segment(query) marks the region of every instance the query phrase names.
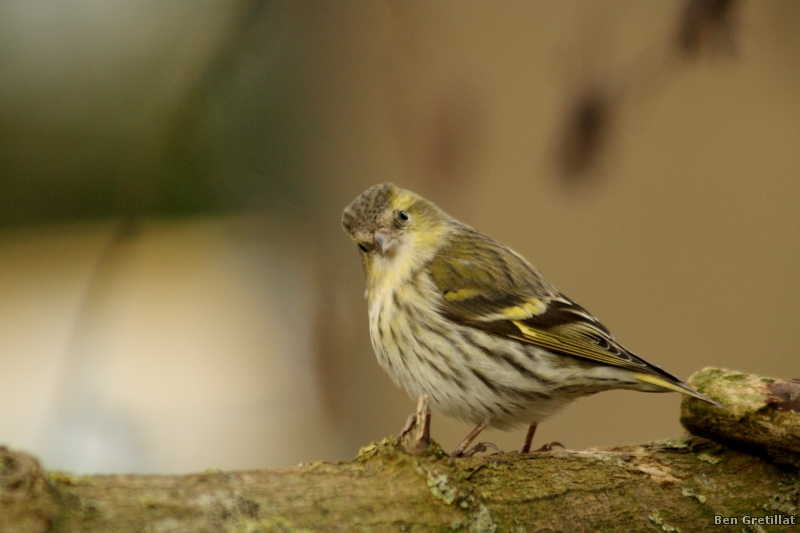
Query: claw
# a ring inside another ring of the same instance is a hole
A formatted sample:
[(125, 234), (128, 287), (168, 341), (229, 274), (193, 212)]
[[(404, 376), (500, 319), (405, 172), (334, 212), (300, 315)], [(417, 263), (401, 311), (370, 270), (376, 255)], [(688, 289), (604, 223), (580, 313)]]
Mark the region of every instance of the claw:
[(474, 447), (467, 451), (462, 454), (461, 457), (472, 457), (477, 453), (481, 453), (487, 451), (489, 447), (493, 448), (495, 450), (495, 454), (502, 454), (501, 450), (495, 445), (493, 443), (485, 442), (479, 442)]
[(564, 445), (558, 442), (553, 441), (555, 442), (548, 443), (544, 445), (538, 449), (528, 453), (534, 453), (551, 451), (555, 445), (563, 449), (566, 449)]

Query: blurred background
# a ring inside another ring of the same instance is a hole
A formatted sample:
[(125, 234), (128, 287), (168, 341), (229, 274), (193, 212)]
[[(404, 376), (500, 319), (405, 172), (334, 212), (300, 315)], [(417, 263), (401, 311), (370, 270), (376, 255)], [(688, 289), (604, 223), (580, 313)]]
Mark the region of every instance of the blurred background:
[[(302, 461), (350, 459), (362, 445), (398, 432), (416, 404), (381, 371), (370, 348), (363, 276), (355, 247), (340, 228), (340, 210), (371, 184), (389, 180), (428, 197), (456, 217), (520, 251), (565, 293), (598, 316), (627, 348), (683, 378), (709, 365), (786, 378), (800, 377), (800, 3), (777, 0), (492, 2), (394, 1), (112, 0), (0, 0), (0, 442), (38, 455), (46, 467), (81, 472), (170, 472), (286, 466)], [(538, 428), (535, 446), (557, 439), (570, 448), (637, 443), (680, 435), (679, 396), (612, 391), (580, 400)], [(433, 436), (451, 450), (471, 428), (433, 417)], [(522, 431), (483, 435), (505, 450), (520, 447)]]

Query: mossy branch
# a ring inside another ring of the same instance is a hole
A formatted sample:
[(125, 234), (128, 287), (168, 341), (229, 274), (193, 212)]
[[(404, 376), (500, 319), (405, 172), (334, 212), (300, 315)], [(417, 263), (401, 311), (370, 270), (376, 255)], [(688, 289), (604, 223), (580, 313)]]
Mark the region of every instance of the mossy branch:
[[(313, 463), (294, 468), (241, 472), (210, 472), (180, 476), (84, 476), (43, 472), (36, 460), (22, 453), (0, 449), (0, 531), (62, 532), (149, 531), (191, 532), (424, 531), (512, 532), (557, 531), (714, 531), (715, 517), (738, 518), (741, 530), (744, 515), (796, 523), (800, 496), (800, 476), (796, 468), (800, 417), (797, 401), (800, 384), (708, 369), (696, 375), (692, 381), (703, 393), (731, 407), (730, 411), (708, 408), (693, 398), (684, 401), (682, 423), (696, 435), (643, 445), (573, 451), (557, 449), (546, 453), (497, 455), (452, 460), (435, 443), (422, 455), (408, 453), (398, 437), (364, 447), (354, 461), (340, 463)], [(765, 531), (794, 531), (796, 524), (757, 525)]]
[(795, 469), (800, 468), (800, 381), (788, 381), (717, 369), (707, 368), (690, 377), (690, 384), (727, 406), (728, 410), (717, 409), (697, 401), (683, 401), (681, 423), (692, 433), (768, 458), (772, 461)]

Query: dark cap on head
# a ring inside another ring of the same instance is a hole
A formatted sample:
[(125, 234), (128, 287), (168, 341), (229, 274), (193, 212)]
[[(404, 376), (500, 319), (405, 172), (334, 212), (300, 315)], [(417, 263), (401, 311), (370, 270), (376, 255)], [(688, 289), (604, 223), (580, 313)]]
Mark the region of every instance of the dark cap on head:
[(386, 182), (371, 187), (360, 195), (344, 209), (342, 216), (342, 224), (345, 230), (351, 237), (355, 237), (357, 233), (370, 231), (374, 229), (380, 216), (392, 207), (392, 199), (399, 189), (392, 183)]

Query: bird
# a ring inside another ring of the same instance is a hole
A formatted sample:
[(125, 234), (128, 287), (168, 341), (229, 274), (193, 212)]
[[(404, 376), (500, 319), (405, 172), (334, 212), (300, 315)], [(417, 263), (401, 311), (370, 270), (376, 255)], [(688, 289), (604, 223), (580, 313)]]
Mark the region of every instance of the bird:
[(506, 431), (526, 424), (529, 428), (519, 453), (529, 453), (537, 425), (574, 400), (606, 390), (627, 389), (648, 392), (678, 392), (719, 407), (725, 407), (698, 392), (678, 378), (624, 348), (597, 318), (562, 293), (522, 256), (505, 245), (454, 218), (424, 197), (387, 182), (369, 187), (342, 211), (342, 226), (357, 247), (366, 279), (366, 292), (371, 342), (380, 367), (413, 398), (428, 395), (432, 411), (476, 426), (451, 454), (454, 458), (469, 455), (468, 447), (487, 426)]

